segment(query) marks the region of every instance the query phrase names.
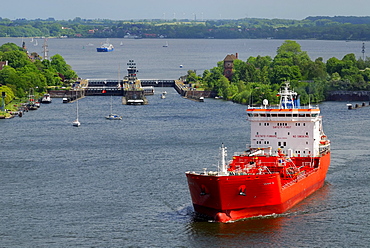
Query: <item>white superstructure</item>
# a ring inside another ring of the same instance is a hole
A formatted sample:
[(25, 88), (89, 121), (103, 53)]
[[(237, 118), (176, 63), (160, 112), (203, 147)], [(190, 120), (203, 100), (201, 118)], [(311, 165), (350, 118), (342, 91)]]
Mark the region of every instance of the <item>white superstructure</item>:
[(248, 107), (247, 111), (249, 120), (251, 123), (251, 148), (266, 154), (275, 155), (279, 151), (291, 157), (300, 156), (307, 157), (305, 156), (318, 157), (324, 148), (329, 149), (330, 143), (326, 138), (322, 129), (322, 120), (319, 107), (300, 107), (299, 99), (296, 92), (289, 90), (289, 83), (287, 83), (283, 90), (279, 92), (280, 98), (280, 104), (276, 107), (268, 107), (267, 101), (264, 101), (264, 106), (258, 107)]

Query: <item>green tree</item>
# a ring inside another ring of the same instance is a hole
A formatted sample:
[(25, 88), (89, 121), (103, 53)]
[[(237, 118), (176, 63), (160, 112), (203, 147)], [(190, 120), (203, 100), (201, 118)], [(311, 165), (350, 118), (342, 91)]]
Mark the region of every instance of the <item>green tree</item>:
[(64, 77), (65, 79), (70, 80), (76, 78), (77, 78), (77, 74), (72, 70), (70, 65), (67, 64), (62, 56), (58, 54), (57, 54), (51, 57), (51, 67), (54, 69)]
[(228, 88), (230, 85), (229, 81), (225, 76), (221, 76), (219, 80), (217, 82), (217, 91), (218, 95), (225, 99), (228, 99), (228, 92), (229, 94)]
[(32, 63), (25, 52), (17, 50), (11, 50), (13, 51), (8, 51), (4, 52), (2, 56), (2, 60), (7, 61), (8, 61), (8, 65), (16, 69), (26, 66), (26, 65), (32, 67)]
[(291, 40), (287, 40), (279, 47), (278, 47), (277, 51), (277, 55), (285, 53), (292, 54), (298, 54), (302, 53), (301, 48), (301, 46), (296, 42)]
[(4, 99), (5, 100), (5, 104), (9, 104), (14, 98), (14, 94), (11, 88), (5, 85), (1, 85), (3, 86), (0, 86), (0, 97), (3, 91), (4, 93), (5, 91), (5, 95), (6, 95)]

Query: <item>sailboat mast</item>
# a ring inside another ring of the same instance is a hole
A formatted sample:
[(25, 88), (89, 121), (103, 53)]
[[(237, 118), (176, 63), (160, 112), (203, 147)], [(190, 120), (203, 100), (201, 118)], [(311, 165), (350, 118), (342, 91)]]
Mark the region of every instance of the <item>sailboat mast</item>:
[(77, 90), (76, 91), (76, 120), (78, 120), (78, 115), (79, 117), (78, 113), (79, 115), (78, 108), (78, 101), (79, 103), (78, 99)]
[(110, 112), (111, 116), (113, 114), (112, 107), (113, 102), (112, 98), (112, 94), (111, 97), (111, 101)]
[(76, 106), (76, 118), (78, 121), (78, 99), (76, 102), (77, 105)]

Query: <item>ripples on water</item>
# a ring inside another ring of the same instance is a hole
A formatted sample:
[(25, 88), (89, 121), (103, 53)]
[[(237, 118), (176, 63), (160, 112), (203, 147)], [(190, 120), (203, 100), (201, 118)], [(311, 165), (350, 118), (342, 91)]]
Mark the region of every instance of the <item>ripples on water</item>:
[[(123, 121), (110, 121), (103, 118), (109, 112), (109, 99), (105, 97), (87, 97), (80, 100), (81, 128), (72, 127), (71, 122), (74, 118), (75, 103), (63, 104), (59, 98), (49, 105), (43, 105), (39, 110), (26, 113), (24, 117), (0, 122), (1, 129), (8, 131), (3, 134), (3, 151), (1, 180), (2, 184), (0, 238), (5, 246), (33, 247), (38, 246), (80, 246), (84, 247), (99, 246), (170, 247), (184, 246), (189, 247), (204, 247), (217, 245), (221, 247), (260, 246), (309, 247), (363, 245), (369, 240), (365, 236), (369, 226), (367, 217), (369, 196), (367, 186), (367, 157), (363, 153), (367, 145), (360, 144), (356, 140), (367, 140), (367, 131), (360, 131), (369, 118), (359, 118), (359, 114), (366, 114), (369, 108), (347, 111), (344, 103), (327, 102), (321, 105), (326, 133), (333, 142), (333, 158), (326, 182), (323, 188), (286, 213), (281, 215), (249, 219), (227, 224), (213, 223), (195, 220), (184, 171), (215, 166), (219, 145), (223, 142), (229, 146), (229, 152), (243, 150), (245, 141), (249, 138), (244, 106), (222, 101), (207, 99), (205, 104), (183, 99), (173, 90), (166, 99), (159, 99), (159, 94), (148, 97), (150, 104), (146, 106), (125, 106), (120, 104), (120, 97), (115, 98), (114, 111), (124, 116)], [(356, 128), (352, 132), (362, 136), (349, 136), (352, 143), (342, 138), (350, 128)], [(358, 121), (336, 124), (341, 115)]]

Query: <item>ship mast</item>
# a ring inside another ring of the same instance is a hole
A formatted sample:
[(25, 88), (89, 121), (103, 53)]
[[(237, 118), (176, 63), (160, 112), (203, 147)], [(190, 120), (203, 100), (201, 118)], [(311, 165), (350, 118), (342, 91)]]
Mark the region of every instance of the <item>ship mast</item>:
[(227, 150), (227, 146), (226, 148), (222, 142), (222, 145), (220, 149), (221, 151), (221, 173), (222, 175), (226, 175), (227, 173), (226, 162)]
[(279, 94), (280, 98), (280, 106), (278, 106), (282, 109), (294, 109), (298, 107), (299, 107), (299, 103), (297, 101), (297, 93), (289, 89), (289, 82), (286, 82), (286, 85), (285, 85), (283, 90), (280, 90)]

